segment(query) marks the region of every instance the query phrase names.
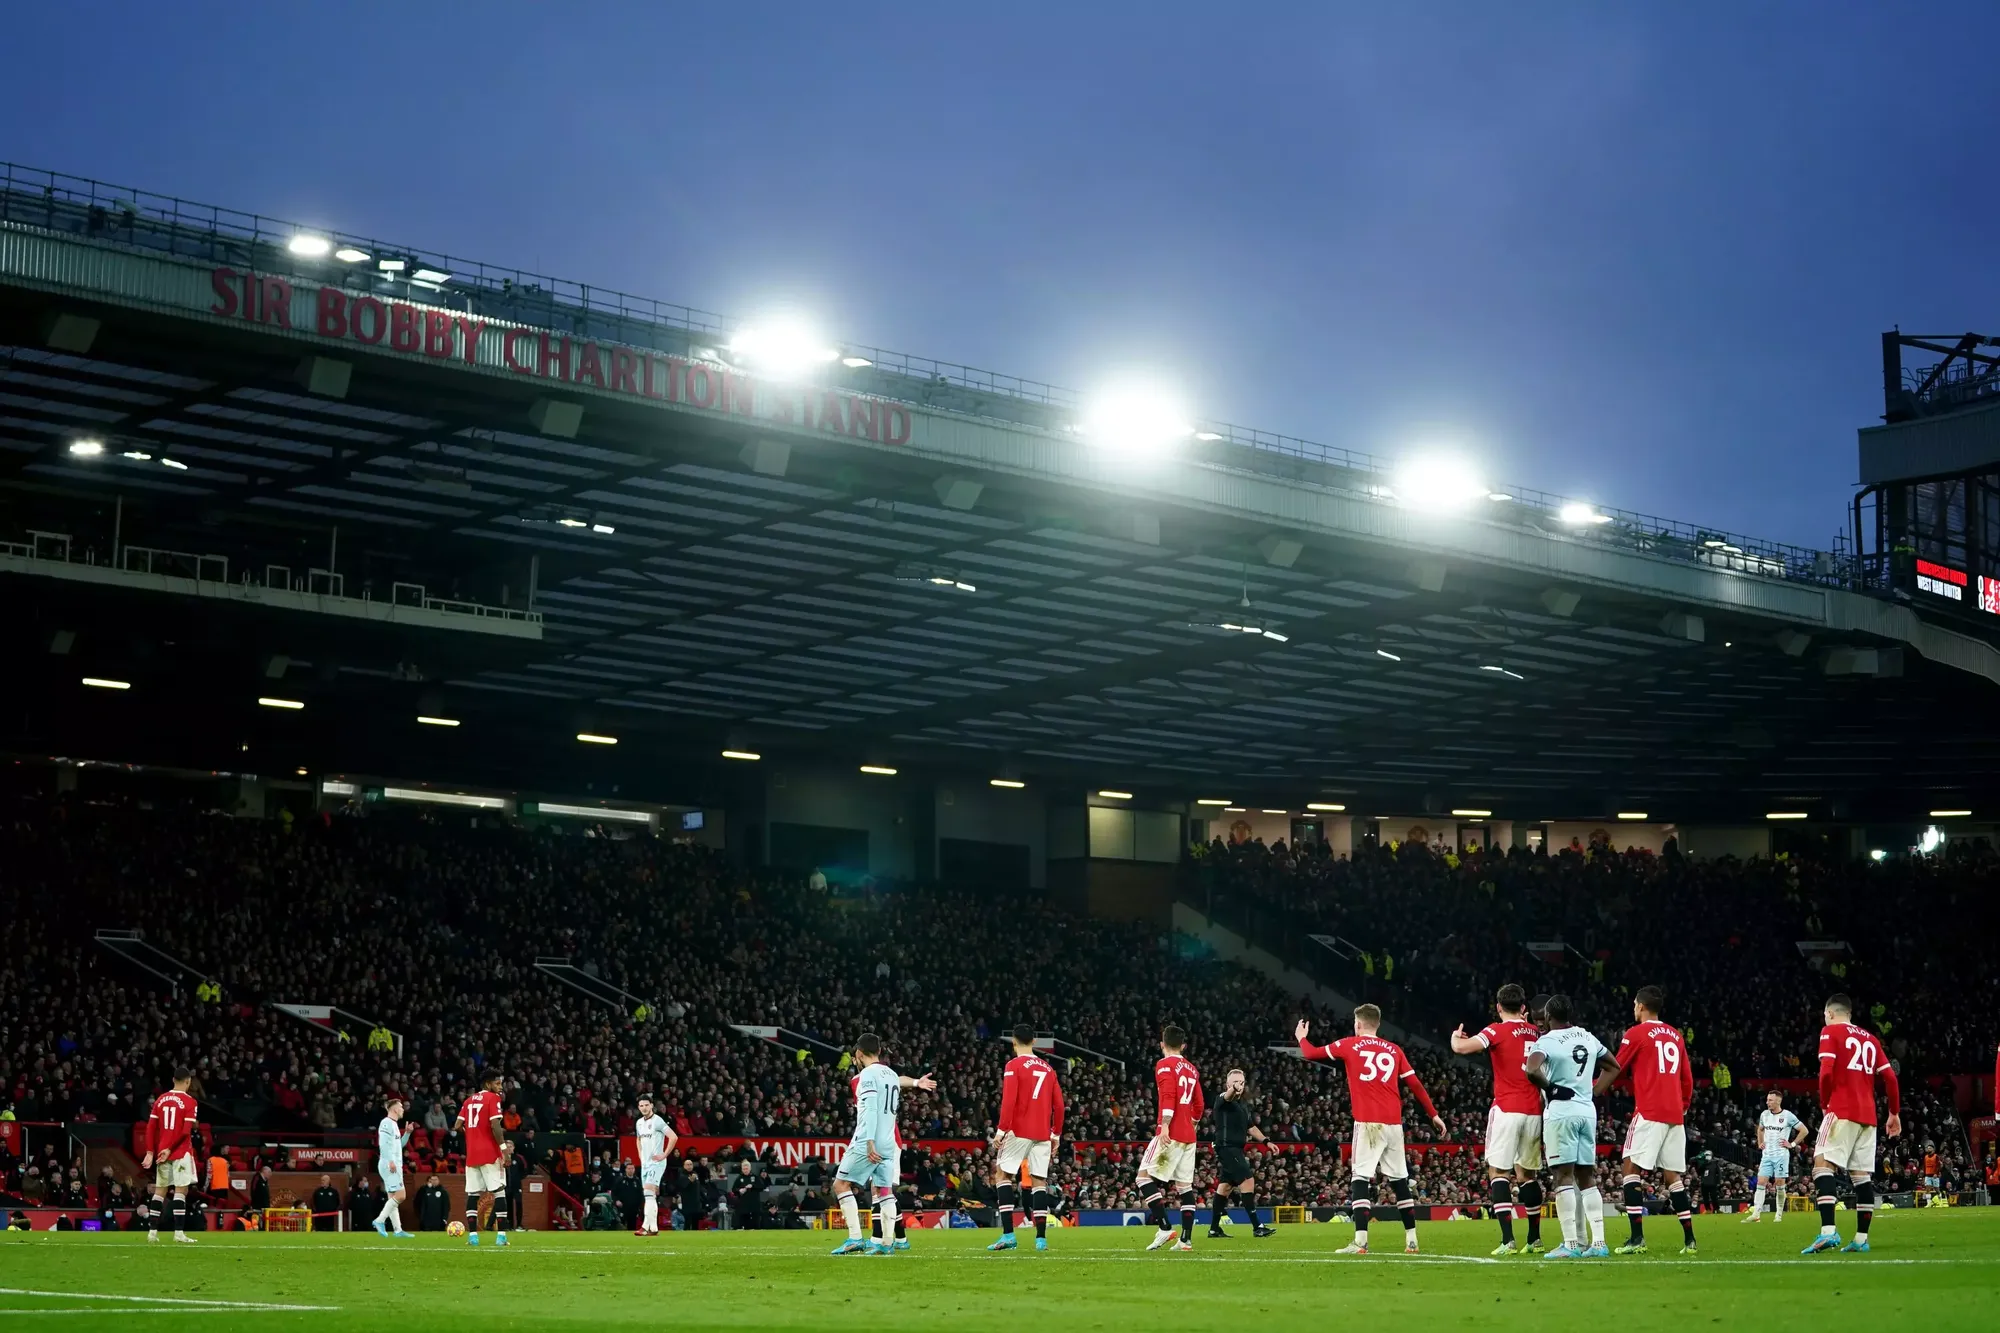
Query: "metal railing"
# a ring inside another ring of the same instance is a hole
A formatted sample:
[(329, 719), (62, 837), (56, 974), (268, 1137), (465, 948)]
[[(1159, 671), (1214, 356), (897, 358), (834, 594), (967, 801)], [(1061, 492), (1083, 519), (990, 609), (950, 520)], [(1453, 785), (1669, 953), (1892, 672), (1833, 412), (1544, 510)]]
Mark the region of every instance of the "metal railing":
[[(709, 343), (742, 324), (716, 312), (449, 254), (37, 168), (0, 162), (0, 219), (145, 251), (282, 273), (331, 285), (402, 291), (420, 264), (450, 275), (447, 282), (420, 284), (412, 299), (589, 337), (675, 351)], [(1851, 557), (1620, 509), (1596, 509), (1612, 521), (1584, 528), (1559, 525), (1557, 514), (1572, 498), (1510, 485), (1501, 489), (1515, 499), (1507, 512), (1487, 510), (1484, 520), (1507, 524), (1525, 522), (1657, 556), (1762, 576), (1848, 586), (1859, 582)], [(1059, 385), (849, 341), (842, 348), (873, 363), (864, 373), (869, 391), (931, 407), (1052, 428), (1067, 424), (1082, 395)], [(1220, 421), (1202, 421), (1197, 438), (1208, 461), (1264, 472), (1253, 457), (1303, 459), (1349, 475), (1301, 478), (1377, 495), (1392, 469), (1380, 456)], [(287, 244), (302, 232), (379, 259), (404, 259), (403, 274), (384, 274), (374, 264), (292, 254)]]

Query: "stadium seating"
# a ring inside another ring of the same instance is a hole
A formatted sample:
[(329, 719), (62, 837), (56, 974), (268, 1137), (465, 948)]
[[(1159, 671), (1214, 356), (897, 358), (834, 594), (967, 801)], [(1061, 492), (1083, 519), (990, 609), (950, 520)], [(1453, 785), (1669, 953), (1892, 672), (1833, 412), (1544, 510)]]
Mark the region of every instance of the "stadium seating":
[[(191, 1063), (215, 1112), (276, 1129), (372, 1126), (386, 1087), (412, 1095), (419, 1171), (451, 1158), (450, 1113), (490, 1064), (506, 1070), (522, 1143), (556, 1130), (600, 1136), (583, 1162), (550, 1153), (547, 1164), (575, 1194), (609, 1184), (603, 1155), (642, 1091), (655, 1090), (682, 1134), (846, 1136), (850, 1123), (847, 1075), (823, 1048), (804, 1053), (737, 1034), (730, 1023), (779, 1024), (839, 1047), (867, 1028), (882, 1032), (899, 1069), (936, 1071), (942, 1090), (905, 1100), (905, 1136), (978, 1139), (992, 1132), (1004, 1028), (1022, 1020), (1113, 1058), (1066, 1065), (1070, 1141), (1145, 1139), (1153, 1116), (1151, 1065), (1162, 1020), (1182, 1022), (1212, 1086), (1232, 1064), (1248, 1070), (1271, 1138), (1310, 1149), (1265, 1159), (1261, 1195), (1267, 1202), (1340, 1203), (1347, 1192), (1335, 1145), (1348, 1133), (1346, 1089), (1332, 1068), (1306, 1066), (1286, 1051), (1298, 1016), (1341, 1032), (1348, 1015), (1317, 1012), (1248, 970), (1216, 962), (1157, 929), (1064, 916), (1039, 901), (917, 886), (832, 898), (789, 876), (741, 874), (711, 851), (643, 837), (581, 836), (383, 816), (284, 823), (105, 806), (18, 802), (0, 820), (0, 850), (22, 890), (0, 907), (0, 1095), (22, 1120), (134, 1120), (174, 1063)], [(1665, 983), (1699, 1061), (1724, 1060), (1738, 1078), (1810, 1073), (1818, 1003), (1834, 985), (1793, 947), (1812, 913), (1826, 934), (1870, 941), (1844, 984), (1863, 998), (1889, 996), (1890, 1048), (1916, 1072), (1982, 1069), (1990, 1041), (1948, 1001), (1993, 986), (1951, 935), (1980, 914), (1990, 858), (1866, 867), (1668, 864), (1637, 857), (1442, 860), (1420, 852), (1365, 851), (1351, 863), (1255, 847), (1204, 849), (1187, 873), (1233, 903), (1322, 925), (1398, 961), (1393, 979), (1360, 977), (1355, 988), (1440, 1045), (1409, 1050), (1458, 1142), (1477, 1143), (1488, 1103), (1487, 1068), (1443, 1053), (1444, 1019), (1476, 1023), (1500, 979), (1574, 991), (1597, 1029), (1616, 1038), (1633, 985)], [(128, 927), (220, 982), (221, 998), (175, 997), (90, 941), (105, 926)], [(1949, 1096), (1912, 1081), (1909, 1136), (1886, 1156), (1890, 1175), (1931, 1140), (1956, 1176), (1969, 1168)], [(1129, 1207), (1133, 1170), (1123, 1151), (1083, 1149), (1057, 1176), (1077, 1206)], [(1702, 1088), (1691, 1121), (1694, 1148), (1742, 1161), (1750, 1093)], [(655, 1004), (642, 1021), (594, 1002), (533, 969), (536, 955), (568, 955)], [(266, 1001), (337, 1005), (403, 1035), (401, 1054), (366, 1050), (364, 1028), (342, 1037), (276, 1013)], [(1484, 1192), (1476, 1155), (1426, 1156), (1415, 1179), (1423, 1201), (1475, 1202)], [(963, 1153), (931, 1161), (905, 1163), (954, 1199), (977, 1199), (984, 1165)], [(1542, 965), (1520, 951), (1523, 938), (1568, 938), (1592, 957)], [(72, 1164), (0, 1161), (0, 1190), (21, 1191), (31, 1164), (43, 1190)], [(720, 1200), (712, 1180), (695, 1186), (704, 1211)], [(1624, 1111), (1613, 1099), (1605, 1136), (1621, 1133)]]

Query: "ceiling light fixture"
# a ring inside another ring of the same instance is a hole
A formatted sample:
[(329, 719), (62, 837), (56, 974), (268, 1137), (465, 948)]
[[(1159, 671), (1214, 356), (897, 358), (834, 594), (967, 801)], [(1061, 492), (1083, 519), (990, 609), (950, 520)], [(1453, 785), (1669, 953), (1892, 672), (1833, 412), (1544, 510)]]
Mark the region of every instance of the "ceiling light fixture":
[(1403, 660), (1401, 656), (1383, 649), (1376, 650), (1376, 656), (1392, 661), (1399, 662)]
[(78, 439), (69, 445), (68, 452), (74, 456), (92, 457), (100, 455), (104, 452), (104, 447), (101, 441), (93, 439)]
[(1806, 812), (1770, 812), (1765, 816), (1767, 820), (1778, 821), (1805, 820), (1808, 816)]
[(149, 453), (133, 450), (131, 451), (126, 451), (121, 455), (127, 459), (137, 461), (151, 461), (152, 457)]
[(1488, 809), (1456, 808), (1449, 812), (1455, 817), (1478, 818), (1486, 818), (1491, 816), (1492, 811)]
[(1346, 806), (1342, 803), (1309, 802), (1306, 806), (1306, 810), (1321, 812), (1345, 812)]
[(304, 701), (268, 696), (258, 697), (257, 702), (260, 706), (277, 709), (294, 711), (301, 710), (305, 707)]
[(591, 525), (591, 530), (595, 533), (603, 535), (611, 535), (615, 533), (615, 529), (612, 525), (601, 523), (595, 523)]
[(575, 740), (584, 743), (602, 745), (615, 745), (619, 742), (616, 737), (602, 734), (584, 732), (576, 734)]
[(1099, 790), (1097, 794), (1100, 798), (1116, 800), (1133, 800), (1133, 793), (1124, 791), (1112, 790)]
[(461, 724), (459, 720), (439, 716), (423, 715), (418, 715), (416, 720), (421, 724), (440, 727), (455, 728)]
[(723, 749), (720, 756), (729, 760), (753, 762), (760, 761), (762, 757), (760, 753), (743, 750), (729, 749)]
[(1197, 798), (1196, 804), (1204, 806), (1212, 806), (1225, 807), (1229, 805), (1229, 798)]
[(895, 776), (899, 772), (896, 768), (891, 766), (868, 764), (859, 765), (859, 771), (866, 774), (881, 776)]
[(82, 677), (82, 684), (89, 687), (116, 690), (127, 690), (131, 689), (130, 682), (108, 678), (88, 677)]
[(1934, 810), (1929, 812), (1929, 817), (1934, 819), (1941, 818), (1965, 818), (1971, 816), (1972, 811), (1968, 809), (1949, 809), (1945, 810)]
[(368, 252), (352, 246), (344, 246), (334, 251), (334, 257), (342, 262), (351, 263), (360, 263), (368, 261), (372, 257)]
[(1025, 788), (1025, 782), (1019, 780), (995, 777), (989, 779), (989, 785), (998, 788), (1016, 790)]
[(168, 458), (161, 458), (159, 461), (166, 467), (170, 469), (182, 471), (189, 470), (189, 465), (176, 459)]
[(1616, 818), (1623, 821), (1645, 821), (1648, 817), (1646, 812), (1618, 812)]

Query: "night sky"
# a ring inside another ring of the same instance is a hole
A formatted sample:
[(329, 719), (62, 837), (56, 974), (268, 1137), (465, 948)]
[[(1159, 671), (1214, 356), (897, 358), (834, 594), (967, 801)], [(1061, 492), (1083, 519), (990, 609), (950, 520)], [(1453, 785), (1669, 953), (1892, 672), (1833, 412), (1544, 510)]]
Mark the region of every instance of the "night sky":
[(1489, 479), (1820, 547), (1841, 527), (1855, 472), (1855, 430), (1880, 415), (1879, 332), (1995, 331), (2000, 322), (2000, 173), (1992, 168), (2000, 120), (2000, 8), (1828, 4), (1304, 4), (533, 4), (17, 4), (7, 14), (8, 75), (0, 84), (0, 157), (747, 316), (780, 309), (810, 314), (832, 335), (1086, 389), (1137, 372), (1180, 387), (1198, 414), (1392, 456), (1445, 447), (1486, 462)]

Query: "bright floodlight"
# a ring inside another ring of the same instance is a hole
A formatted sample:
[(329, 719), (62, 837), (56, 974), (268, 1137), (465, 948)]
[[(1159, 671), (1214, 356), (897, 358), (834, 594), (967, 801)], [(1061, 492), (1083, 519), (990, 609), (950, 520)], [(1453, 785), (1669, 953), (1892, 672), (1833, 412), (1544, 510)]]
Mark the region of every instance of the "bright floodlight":
[(1195, 434), (1187, 412), (1171, 397), (1155, 389), (1134, 386), (1110, 390), (1097, 397), (1075, 429), (1093, 446), (1140, 457), (1161, 451)]
[(368, 261), (372, 257), (367, 251), (351, 246), (346, 246), (334, 251), (334, 258), (346, 263), (360, 263)]
[(304, 257), (318, 258), (328, 255), (332, 249), (332, 244), (326, 237), (302, 233), (290, 237), (287, 247), (292, 254)]
[(615, 526), (599, 522), (592, 524), (592, 532), (603, 535), (611, 535), (615, 533)]
[(1469, 507), (1472, 502), (1489, 494), (1489, 487), (1465, 460), (1450, 456), (1423, 456), (1406, 460), (1398, 467), (1393, 484), (1394, 495), (1405, 507), (1432, 512), (1457, 512)]
[(740, 358), (769, 373), (780, 375), (804, 374), (815, 367), (840, 359), (839, 351), (808, 329), (796, 323), (780, 322), (760, 327), (743, 329), (732, 337), (728, 348)]
[(1610, 517), (1599, 513), (1589, 504), (1578, 502), (1571, 502), (1563, 505), (1558, 512), (1559, 519), (1564, 523), (1575, 526), (1586, 526), (1610, 522)]
[(79, 439), (70, 444), (68, 452), (73, 455), (82, 456), (97, 456), (103, 454), (104, 446), (100, 441), (93, 439)]

